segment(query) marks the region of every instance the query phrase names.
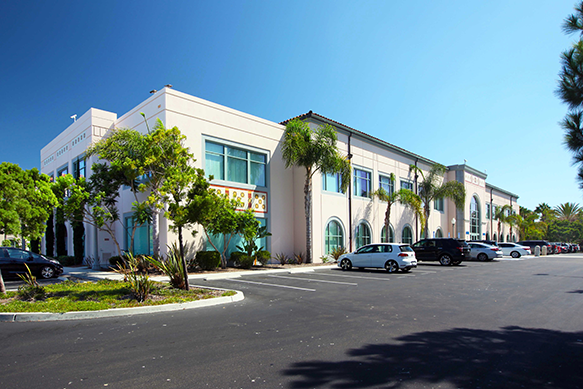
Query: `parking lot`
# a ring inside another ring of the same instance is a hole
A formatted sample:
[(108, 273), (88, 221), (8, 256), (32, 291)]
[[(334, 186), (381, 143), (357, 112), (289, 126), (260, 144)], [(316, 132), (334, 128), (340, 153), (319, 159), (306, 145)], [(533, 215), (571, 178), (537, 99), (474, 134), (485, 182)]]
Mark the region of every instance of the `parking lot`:
[(0, 387), (52, 387), (118, 387), (129, 388), (162, 387), (263, 388), (379, 388), (583, 388), (583, 319), (580, 314), (583, 295), (583, 254), (567, 254), (487, 262), (465, 262), (460, 266), (447, 267), (434, 263), (421, 264), (410, 273), (389, 274), (383, 270), (362, 270), (318, 269), (309, 272), (247, 275), (236, 278), (211, 280), (193, 279), (193, 284), (241, 290), (245, 293), (245, 300), (227, 305), (175, 312), (68, 322), (26, 323), (0, 323), (0, 337), (5, 349), (0, 361)]

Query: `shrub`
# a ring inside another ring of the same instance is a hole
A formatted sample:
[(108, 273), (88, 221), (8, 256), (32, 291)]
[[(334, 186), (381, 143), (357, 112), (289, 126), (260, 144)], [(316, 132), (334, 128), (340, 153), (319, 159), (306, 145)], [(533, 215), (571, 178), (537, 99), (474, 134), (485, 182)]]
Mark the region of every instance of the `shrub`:
[(347, 251), (344, 247), (337, 247), (332, 250), (331, 250), (330, 254), (335, 261), (337, 261), (341, 255), (342, 255), (348, 252)]
[(286, 254), (282, 252), (283, 253), (277, 253), (274, 258), (277, 261), (282, 265), (289, 263), (290, 259)]
[(66, 266), (71, 266), (76, 264), (75, 257), (73, 256), (58, 256), (57, 259), (61, 265)]
[(10, 240), (6, 239), (4, 241), (3, 239), (1, 246), (6, 247), (10, 247), (12, 246), (12, 242)]
[(109, 258), (109, 262), (112, 268), (121, 268), (125, 263), (125, 261), (123, 257), (119, 256), (113, 256)]
[(230, 256), (230, 261), (232, 262), (234, 266), (239, 266), (241, 261), (241, 259), (242, 257), (247, 255), (246, 253), (242, 252), (232, 252)]
[(203, 270), (213, 270), (217, 268), (220, 264), (221, 259), (219, 253), (215, 251), (199, 251), (196, 255), (196, 261), (199, 267)]
[(264, 265), (266, 264), (270, 261), (271, 257), (271, 253), (270, 252), (266, 250), (261, 250), (263, 251), (259, 251), (256, 256), (258, 262), (262, 264), (260, 265)]
[(174, 288), (181, 289), (186, 289), (186, 284), (182, 267), (182, 262), (179, 254), (174, 251), (170, 250), (166, 260), (151, 258), (153, 257), (147, 257), (147, 260), (170, 278), (170, 283)]
[(25, 265), (28, 273), (20, 274), (17, 275), (26, 283), (19, 287), (17, 295), (20, 299), (25, 301), (36, 300), (40, 300), (44, 299), (46, 295), (46, 291), (44, 287), (40, 286), (37, 281), (35, 276), (33, 276), (30, 269), (26, 263)]
[(240, 268), (245, 269), (249, 269), (253, 266), (254, 260), (254, 258), (249, 256), (244, 253), (241, 254), (244, 254), (240, 256), (237, 263), (236, 263)]
[(298, 252), (300, 253), (294, 254), (294, 263), (297, 264), (302, 264), (304, 261), (304, 254), (302, 252)]
[(123, 261), (118, 265), (119, 269), (114, 271), (124, 275), (124, 281), (128, 282), (132, 294), (138, 302), (142, 302), (147, 299), (154, 284), (153, 280), (150, 280), (147, 274), (138, 274), (138, 261), (131, 253), (128, 254), (125, 262)]

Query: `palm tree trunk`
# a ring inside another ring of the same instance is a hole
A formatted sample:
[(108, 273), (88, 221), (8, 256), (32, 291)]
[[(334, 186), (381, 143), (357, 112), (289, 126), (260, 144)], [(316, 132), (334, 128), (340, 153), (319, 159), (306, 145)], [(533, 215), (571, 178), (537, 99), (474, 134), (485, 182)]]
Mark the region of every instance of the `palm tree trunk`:
[(182, 263), (184, 280), (185, 290), (189, 290), (189, 284), (187, 266), (186, 261), (184, 255), (184, 250), (182, 232), (182, 228), (180, 225), (178, 228), (179, 248), (181, 261)]
[(384, 223), (386, 236), (387, 243), (389, 241), (389, 237), (390, 219), (390, 209), (392, 204), (390, 202), (387, 204), (387, 208), (385, 212), (385, 219)]
[(306, 178), (304, 190), (305, 200), (306, 231), (306, 263), (312, 263), (312, 189), (311, 172), (311, 168), (307, 166), (306, 171)]
[(1, 270), (0, 271), (0, 293), (5, 293), (6, 291), (4, 282)]

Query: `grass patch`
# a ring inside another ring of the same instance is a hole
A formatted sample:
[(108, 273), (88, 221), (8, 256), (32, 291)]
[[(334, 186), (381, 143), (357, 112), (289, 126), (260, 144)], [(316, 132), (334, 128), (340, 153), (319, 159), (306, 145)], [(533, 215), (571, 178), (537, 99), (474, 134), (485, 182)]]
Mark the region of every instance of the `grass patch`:
[(194, 288), (189, 291), (171, 288), (168, 284), (155, 282), (149, 298), (143, 302), (139, 302), (133, 299), (128, 283), (114, 280), (102, 280), (95, 282), (84, 282), (66, 281), (62, 283), (45, 286), (46, 296), (43, 300), (25, 301), (18, 299), (17, 292), (0, 293), (0, 312), (48, 312), (57, 313), (79, 311), (89, 311), (109, 309), (159, 305), (166, 304), (187, 302), (218, 297), (235, 295), (235, 291), (221, 291), (206, 289)]

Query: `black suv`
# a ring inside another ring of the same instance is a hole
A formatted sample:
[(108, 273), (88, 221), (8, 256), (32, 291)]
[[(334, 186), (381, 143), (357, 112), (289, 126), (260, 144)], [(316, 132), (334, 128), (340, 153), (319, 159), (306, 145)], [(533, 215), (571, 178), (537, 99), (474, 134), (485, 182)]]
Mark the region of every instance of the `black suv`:
[(420, 261), (439, 261), (441, 265), (458, 265), (465, 259), (470, 259), (470, 249), (468, 245), (465, 241), (451, 238), (431, 238), (429, 239), (422, 239), (411, 246), (415, 252), (416, 258)]
[(542, 247), (545, 246), (547, 247), (547, 254), (553, 254), (554, 252), (554, 248), (552, 244), (547, 241), (543, 240), (527, 240), (523, 241), (520, 241), (516, 243), (523, 246), (527, 246), (531, 248), (531, 253), (534, 254), (535, 252), (535, 246), (539, 246), (541, 250), (541, 255), (542, 253)]

